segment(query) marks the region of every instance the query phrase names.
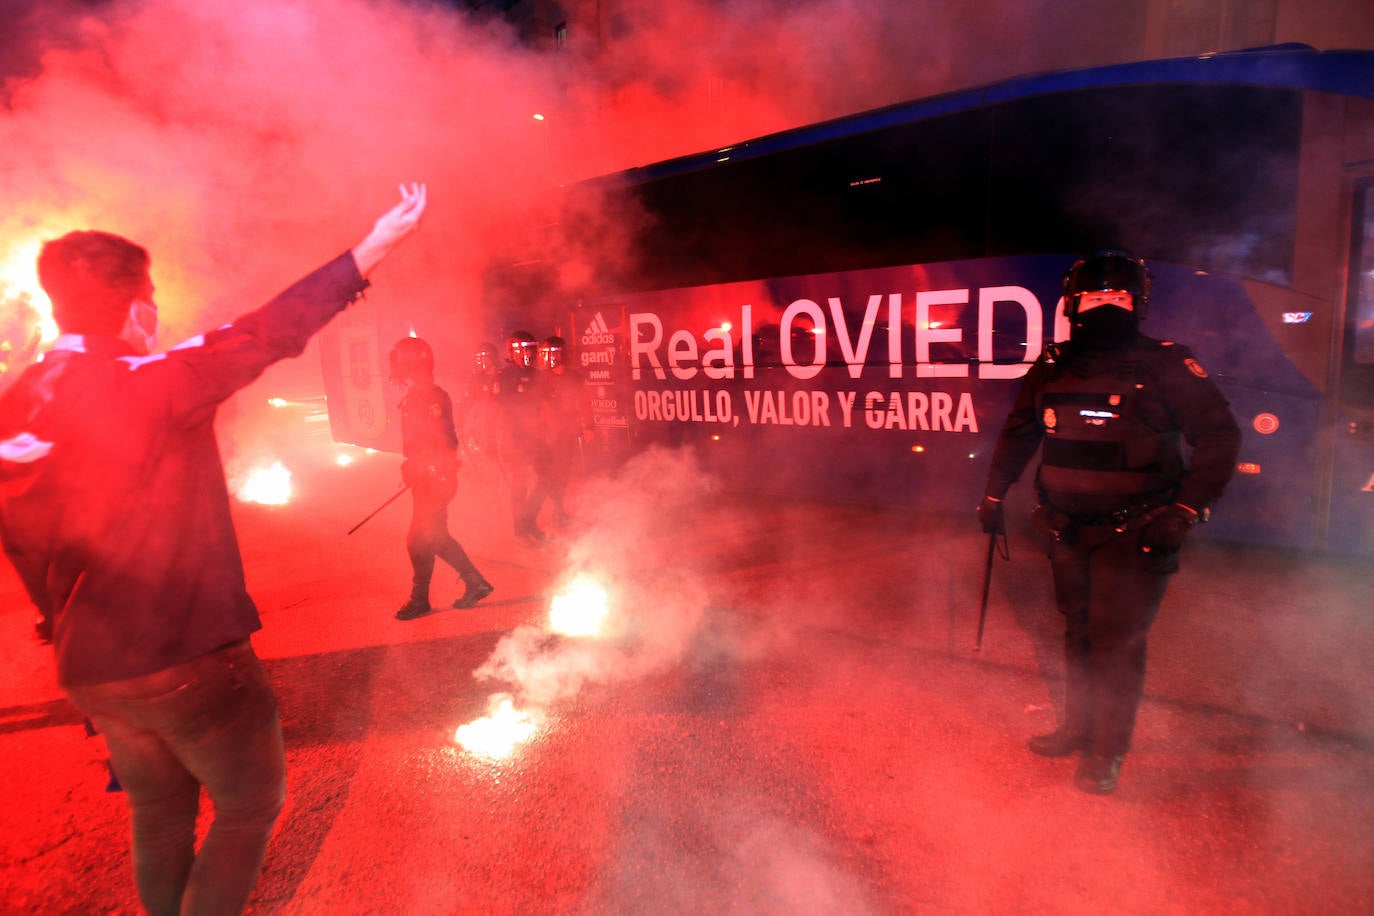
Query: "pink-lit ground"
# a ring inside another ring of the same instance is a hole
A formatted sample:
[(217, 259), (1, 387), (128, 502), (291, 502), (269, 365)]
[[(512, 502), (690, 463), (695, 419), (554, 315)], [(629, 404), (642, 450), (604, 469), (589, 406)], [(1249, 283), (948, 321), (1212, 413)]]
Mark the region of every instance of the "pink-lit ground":
[[(805, 503), (781, 506), (714, 493), (636, 533), (625, 563), (640, 590), (616, 668), (562, 694), (539, 737), (509, 762), (493, 766), (454, 746), (453, 728), (483, 714), (493, 687), (471, 677), (512, 628), (541, 621), (567, 553), (511, 541), (491, 487), (473, 481), (474, 504), (454, 511), (455, 528), (498, 590), (484, 605), (403, 624), (390, 617), (407, 593), (403, 503), (391, 507), (350, 538), (343, 533), (392, 491), (395, 459), (377, 455), (371, 464), (316, 478), (287, 509), (244, 507), (238, 513), (249, 578), (266, 626), (255, 642), (281, 697), (290, 773), (288, 801), (251, 908), (258, 913), (391, 913), (1368, 912), (1374, 907), (1374, 651), (1374, 574), (1369, 564), (1197, 543), (1154, 629), (1150, 675), (1135, 748), (1114, 798), (1087, 797), (1070, 786), (1072, 763), (1032, 757), (1022, 742), (1052, 724), (1060, 641), (1043, 567), (1021, 532), (1013, 533), (1011, 564), (998, 564), (983, 652), (972, 652), (984, 543), (974, 521)], [(7, 568), (0, 590), (0, 792), (0, 912), (134, 913), (123, 796), (105, 793), (103, 751), (54, 688), (49, 651), (30, 639), (28, 611)], [(632, 663), (657, 630), (681, 637), (641, 671)], [(685, 626), (678, 596), (701, 589), (710, 599)], [(457, 594), (451, 575), (440, 573), (433, 598), (445, 604)]]

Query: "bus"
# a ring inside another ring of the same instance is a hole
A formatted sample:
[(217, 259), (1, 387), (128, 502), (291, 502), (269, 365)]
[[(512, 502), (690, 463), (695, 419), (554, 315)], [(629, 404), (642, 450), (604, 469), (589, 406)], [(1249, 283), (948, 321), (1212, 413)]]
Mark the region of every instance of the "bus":
[(1097, 249), (1126, 249), (1146, 259), (1155, 280), (1142, 331), (1189, 345), (1225, 394), (1245, 435), (1237, 471), (1205, 537), (1356, 555), (1374, 553), (1374, 53), (1286, 46), (1035, 75), (873, 110), (581, 182), (564, 192), (554, 253), (488, 277), (491, 303), (544, 296), (586, 384), (599, 444), (633, 450), (659, 444), (696, 450), (725, 486), (773, 496), (849, 500), (940, 512), (972, 511), (981, 493), (993, 446), (1022, 376), (1048, 343), (1067, 338), (1060, 279), (1075, 257)]

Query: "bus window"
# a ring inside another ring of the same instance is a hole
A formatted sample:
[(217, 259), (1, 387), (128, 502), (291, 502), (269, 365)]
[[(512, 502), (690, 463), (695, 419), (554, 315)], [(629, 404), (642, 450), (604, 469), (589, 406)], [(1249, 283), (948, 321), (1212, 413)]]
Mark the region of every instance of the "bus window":
[(1301, 93), (1267, 88), (1165, 84), (1156, 86), (1082, 90), (1016, 100), (998, 106), (993, 128), (990, 254), (998, 255), (1044, 251), (1073, 252), (1114, 247), (1149, 253), (1152, 258), (1284, 285), (1290, 281), (1296, 228), (1297, 163), (1302, 121)]
[(643, 182), (631, 190), (645, 218), (636, 235), (636, 262), (619, 287), (661, 288), (979, 256), (984, 250), (984, 199), (986, 192), (986, 114), (968, 112), (868, 132), (732, 163), (723, 152), (719, 166)]

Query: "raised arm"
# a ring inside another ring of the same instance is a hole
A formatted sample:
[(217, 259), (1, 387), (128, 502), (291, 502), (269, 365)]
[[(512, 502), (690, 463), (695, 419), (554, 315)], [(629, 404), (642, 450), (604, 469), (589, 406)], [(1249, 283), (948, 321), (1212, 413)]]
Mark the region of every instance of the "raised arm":
[[(138, 361), (138, 372), (159, 390), (173, 392), (171, 411), (188, 422), (197, 422), (202, 411), (209, 410), (260, 375), (267, 366), (279, 360), (299, 355), (313, 335), (367, 287), (366, 274), (416, 228), (426, 205), (426, 186), (419, 183), (401, 187), (401, 202), (377, 219), (372, 231), (353, 249), (300, 279), (263, 306), (225, 326), (152, 358)], [(183, 376), (175, 385), (165, 382), (166, 372)]]
[(419, 182), (400, 186), (401, 201), (377, 220), (371, 232), (351, 250), (360, 275), (366, 278), (381, 260), (402, 240), (416, 228), (426, 207), (427, 187)]

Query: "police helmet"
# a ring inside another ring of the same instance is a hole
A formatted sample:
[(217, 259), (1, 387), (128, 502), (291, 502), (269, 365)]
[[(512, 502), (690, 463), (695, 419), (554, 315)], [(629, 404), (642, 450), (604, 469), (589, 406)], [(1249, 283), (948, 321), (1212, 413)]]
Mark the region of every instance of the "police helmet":
[(1152, 281), (1151, 273), (1142, 259), (1120, 250), (1105, 250), (1095, 252), (1075, 262), (1063, 277), (1066, 316), (1072, 321), (1077, 315), (1079, 297), (1082, 293), (1110, 290), (1121, 290), (1131, 294), (1137, 319), (1144, 319)]
[(488, 342), (484, 342), (479, 344), (474, 353), (475, 363), (478, 370), (483, 372), (488, 371), (495, 367), (499, 350), (496, 344)]
[(566, 347), (566, 341), (560, 336), (555, 335), (545, 338), (539, 345), (539, 363), (542, 368), (551, 370), (564, 365), (564, 351)]
[(434, 358), (432, 349), (428, 343), (422, 339), (408, 336), (400, 339), (392, 348), (389, 358), (391, 380), (395, 382), (411, 382), (432, 379), (434, 367)]
[(507, 341), (507, 357), (515, 365), (522, 368), (533, 368), (537, 359), (538, 343), (533, 334), (522, 330), (517, 330), (510, 335)]

